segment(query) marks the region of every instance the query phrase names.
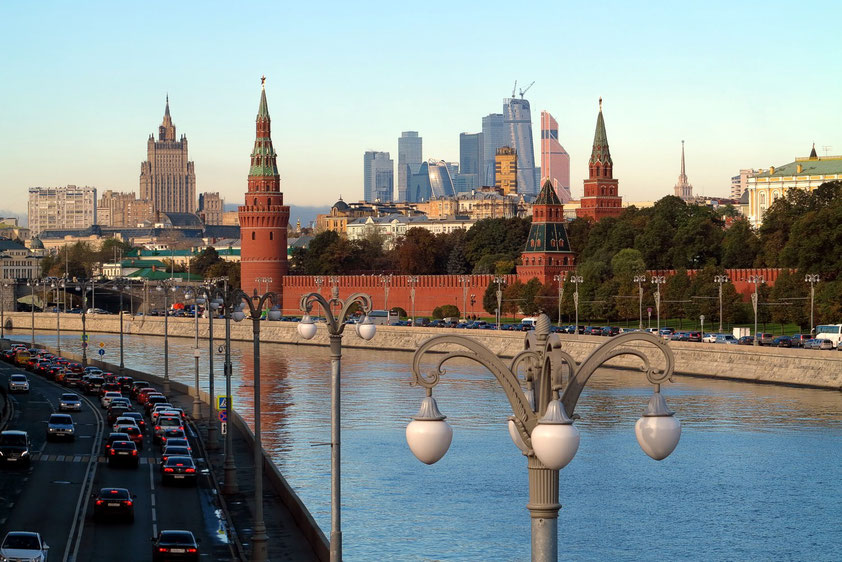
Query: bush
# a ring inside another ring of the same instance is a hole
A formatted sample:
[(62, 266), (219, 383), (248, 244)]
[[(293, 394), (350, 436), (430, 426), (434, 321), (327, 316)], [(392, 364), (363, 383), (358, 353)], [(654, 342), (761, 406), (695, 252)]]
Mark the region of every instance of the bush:
[(458, 318), (460, 314), (458, 307), (449, 304), (441, 306), (435, 308), (432, 313), (432, 317), (435, 319), (441, 319), (447, 317), (454, 317)]

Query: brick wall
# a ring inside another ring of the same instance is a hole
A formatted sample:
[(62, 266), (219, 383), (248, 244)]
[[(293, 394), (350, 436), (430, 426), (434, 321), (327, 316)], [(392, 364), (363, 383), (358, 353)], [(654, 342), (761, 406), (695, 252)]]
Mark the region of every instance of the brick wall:
[[(746, 301), (750, 299), (750, 294), (754, 292), (755, 287), (754, 284), (749, 282), (749, 277), (758, 275), (763, 276), (765, 285), (773, 287), (778, 276), (785, 269), (779, 268), (748, 268), (746, 269), (729, 269), (725, 270), (736, 290)], [(646, 272), (648, 276), (658, 275), (669, 277), (675, 274), (675, 270), (651, 270)], [(688, 277), (694, 277), (699, 270), (687, 270)]]

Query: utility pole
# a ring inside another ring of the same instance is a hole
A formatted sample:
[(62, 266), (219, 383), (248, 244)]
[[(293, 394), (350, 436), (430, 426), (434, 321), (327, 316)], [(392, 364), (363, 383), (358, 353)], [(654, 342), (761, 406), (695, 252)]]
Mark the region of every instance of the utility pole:
[(559, 295), (558, 302), (558, 317), (557, 326), (560, 327), (561, 325), (562, 308), (562, 304), (564, 292), (564, 283), (566, 279), (566, 273), (553, 276), (553, 280), (558, 284)]
[(646, 282), (646, 275), (638, 275), (634, 277), (634, 282), (638, 284), (639, 292), (639, 330), (643, 330), (642, 319), (642, 303), (644, 291), (642, 285), (642, 284)]
[(805, 282), (810, 283), (810, 331), (811, 335), (815, 336), (814, 309), (814, 284), (820, 281), (820, 276), (817, 274), (807, 274), (805, 277)]

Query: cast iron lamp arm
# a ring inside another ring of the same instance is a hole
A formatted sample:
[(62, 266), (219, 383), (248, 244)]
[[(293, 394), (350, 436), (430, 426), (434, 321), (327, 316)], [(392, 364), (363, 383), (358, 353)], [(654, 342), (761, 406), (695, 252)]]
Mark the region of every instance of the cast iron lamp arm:
[[(359, 304), (365, 314), (371, 312), (373, 305), (371, 297), (363, 293), (355, 293), (351, 295), (343, 301), (337, 297), (333, 297), (328, 300), (318, 293), (309, 293), (301, 297), (300, 309), (304, 311), (309, 315), (314, 305), (318, 304), (322, 309), (328, 324), (330, 334), (339, 335), (343, 333), (350, 310), (354, 304)], [(341, 309), (337, 317), (332, 313), (332, 305), (341, 306)]]
[[(261, 296), (256, 295), (258, 294), (249, 295), (240, 289), (236, 289), (233, 294), (235, 302), (240, 301), (246, 303), (249, 309), (251, 318), (259, 317), (265, 303), (270, 299), (274, 307), (278, 304), (277, 295), (273, 292), (268, 292)], [(256, 307), (254, 301), (258, 301)]]

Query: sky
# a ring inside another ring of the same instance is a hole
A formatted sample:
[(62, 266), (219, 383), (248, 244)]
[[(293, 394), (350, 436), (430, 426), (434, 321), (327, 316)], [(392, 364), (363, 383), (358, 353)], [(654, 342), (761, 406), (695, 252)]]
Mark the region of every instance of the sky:
[(650, 201), (671, 193), (679, 172), (681, 140), (686, 140), (687, 174), (697, 194), (728, 196), (731, 177), (744, 168), (779, 166), (807, 154), (815, 141), (819, 154), (842, 154), (842, 44), (837, 33), (842, 7), (838, 1), (786, 2), (547, 2), (265, 2), (257, 0), (244, 4), (229, 2), (0, 2), (0, 140), (0, 209), (25, 213), (28, 187), (72, 184), (136, 192), (148, 135), (158, 132), (167, 93), (178, 135), (187, 134), (199, 191), (220, 191), (228, 204), (243, 201), (262, 76), (267, 75), (266, 88), (282, 187), (287, 205), (321, 205), (362, 199), (363, 153), (367, 150), (389, 151), (397, 162), (397, 139), (404, 130), (417, 130), (423, 138), (423, 157), (459, 161), (459, 132), (479, 132), (483, 115), (500, 112), (513, 87), (536, 82), (529, 91), (537, 156), (541, 110), (549, 110), (560, 123), (560, 140), (570, 155), (573, 196), (581, 195), (601, 95), (614, 171), (625, 201)]

